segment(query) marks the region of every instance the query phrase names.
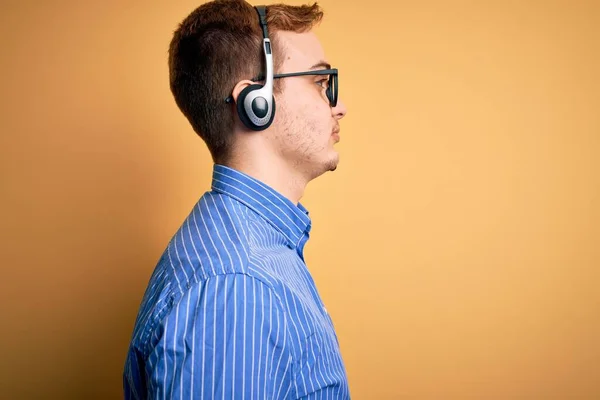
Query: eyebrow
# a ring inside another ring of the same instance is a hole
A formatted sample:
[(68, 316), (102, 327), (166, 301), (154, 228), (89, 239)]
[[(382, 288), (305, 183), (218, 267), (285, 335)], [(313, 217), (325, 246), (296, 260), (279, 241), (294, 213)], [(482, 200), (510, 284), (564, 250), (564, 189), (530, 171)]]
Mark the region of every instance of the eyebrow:
[(331, 69), (331, 65), (328, 62), (324, 61), (321, 60), (309, 68), (309, 70), (320, 69)]

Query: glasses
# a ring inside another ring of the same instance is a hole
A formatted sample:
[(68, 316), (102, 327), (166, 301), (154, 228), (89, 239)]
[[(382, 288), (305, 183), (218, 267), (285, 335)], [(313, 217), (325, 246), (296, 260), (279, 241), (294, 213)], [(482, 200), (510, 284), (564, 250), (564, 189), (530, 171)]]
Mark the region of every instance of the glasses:
[[(338, 69), (323, 69), (321, 70), (314, 70), (308, 71), (277, 74), (273, 76), (274, 79), (298, 76), (325, 75), (329, 75), (328, 84), (326, 90), (326, 95), (329, 101), (331, 107), (335, 107), (337, 105), (338, 97)], [(233, 100), (233, 97), (229, 96), (225, 101), (230, 104)], [(255, 79), (251, 79), (254, 81), (261, 81), (265, 79), (260, 77)]]

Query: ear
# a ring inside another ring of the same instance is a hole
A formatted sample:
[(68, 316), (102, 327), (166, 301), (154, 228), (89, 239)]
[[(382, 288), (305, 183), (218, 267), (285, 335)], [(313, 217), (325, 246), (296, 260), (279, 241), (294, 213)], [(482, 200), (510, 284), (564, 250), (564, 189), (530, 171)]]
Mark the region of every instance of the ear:
[(233, 99), (233, 103), (237, 103), (240, 93), (249, 86), (254, 84), (256, 83), (250, 80), (242, 80), (236, 84), (232, 92), (231, 96)]

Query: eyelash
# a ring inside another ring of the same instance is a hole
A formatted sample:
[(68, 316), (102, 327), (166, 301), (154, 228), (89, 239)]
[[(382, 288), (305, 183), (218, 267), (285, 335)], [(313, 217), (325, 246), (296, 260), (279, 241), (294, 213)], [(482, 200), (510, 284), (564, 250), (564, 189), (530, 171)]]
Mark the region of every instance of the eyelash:
[(321, 83), (323, 82), (327, 82), (328, 80), (328, 78), (323, 78), (325, 79), (322, 79), (315, 82), (320, 86), (322, 86)]

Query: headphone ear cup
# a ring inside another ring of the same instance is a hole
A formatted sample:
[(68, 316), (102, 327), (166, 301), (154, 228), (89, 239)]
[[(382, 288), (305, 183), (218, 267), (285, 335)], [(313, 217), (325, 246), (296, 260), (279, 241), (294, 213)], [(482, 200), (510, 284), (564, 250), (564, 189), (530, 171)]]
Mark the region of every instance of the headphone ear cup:
[(259, 126), (253, 123), (249, 116), (244, 107), (244, 102), (249, 93), (255, 90), (261, 89), (263, 86), (259, 84), (254, 84), (248, 86), (244, 89), (240, 93), (237, 100), (237, 112), (240, 119), (244, 124), (247, 127), (252, 130), (259, 131), (266, 129), (270, 126), (274, 119), (276, 106), (274, 96), (272, 99), (272, 109), (270, 118), (265, 125)]

